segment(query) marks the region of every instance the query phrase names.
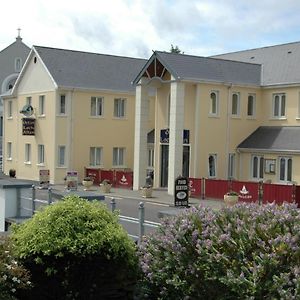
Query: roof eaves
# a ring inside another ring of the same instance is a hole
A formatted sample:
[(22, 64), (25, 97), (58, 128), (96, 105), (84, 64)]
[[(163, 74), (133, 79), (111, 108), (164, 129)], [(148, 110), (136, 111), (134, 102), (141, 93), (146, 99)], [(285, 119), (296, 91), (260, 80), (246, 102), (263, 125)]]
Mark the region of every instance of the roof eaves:
[(237, 147), (237, 149), (241, 152), (253, 152), (260, 153), (258, 152), (267, 153), (295, 153), (300, 154), (300, 150), (296, 150), (282, 149), (272, 149), (254, 148), (249, 148)]
[(119, 90), (113, 89), (95, 88), (91, 88), (76, 86), (78, 87), (70, 86), (63, 86), (59, 85), (58, 87), (57, 85), (57, 89), (64, 90), (84, 91), (99, 91), (107, 93), (109, 93), (114, 94), (112, 93), (120, 94), (124, 94), (135, 95), (135, 90)]
[(156, 52), (158, 59), (159, 57), (159, 60), (170, 73), (172, 75), (176, 78), (174, 79), (186, 79), (179, 76), (179, 75), (171, 66), (167, 64), (163, 58), (159, 54), (159, 53), (163, 53), (158, 51)]

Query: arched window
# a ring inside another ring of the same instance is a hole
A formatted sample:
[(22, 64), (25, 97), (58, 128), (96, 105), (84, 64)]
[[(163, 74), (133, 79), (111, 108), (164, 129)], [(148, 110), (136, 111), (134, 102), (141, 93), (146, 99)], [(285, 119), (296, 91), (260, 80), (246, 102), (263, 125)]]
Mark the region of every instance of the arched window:
[(231, 113), (233, 116), (238, 116), (240, 113), (240, 100), (239, 93), (233, 93), (232, 96), (232, 104), (231, 102), (232, 106)]
[(210, 178), (215, 178), (216, 176), (216, 163), (217, 155), (215, 154), (210, 154), (208, 160), (209, 174), (208, 174)]
[(252, 117), (255, 116), (255, 95), (251, 94), (248, 95), (247, 111), (247, 115), (248, 117)]
[(22, 67), (22, 59), (20, 58), (16, 58), (15, 61), (15, 70), (16, 72), (20, 72)]
[(209, 113), (212, 115), (217, 115), (218, 113), (218, 92), (214, 91), (213, 90), (210, 94), (210, 109)]

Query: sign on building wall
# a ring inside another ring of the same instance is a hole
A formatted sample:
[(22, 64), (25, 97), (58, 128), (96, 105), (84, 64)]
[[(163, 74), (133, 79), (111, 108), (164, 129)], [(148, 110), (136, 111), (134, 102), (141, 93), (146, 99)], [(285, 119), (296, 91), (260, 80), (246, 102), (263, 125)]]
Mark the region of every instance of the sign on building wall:
[(35, 119), (31, 118), (23, 118), (22, 121), (22, 133), (23, 135), (27, 135), (34, 136), (35, 134)]
[[(169, 129), (162, 129), (160, 133), (160, 142), (163, 143), (167, 143), (168, 145), (169, 141)], [(183, 130), (183, 144), (189, 144), (189, 140), (190, 132), (189, 130)]]
[(66, 181), (67, 189), (70, 190), (77, 190), (78, 184), (78, 172), (76, 171), (68, 171), (66, 175)]

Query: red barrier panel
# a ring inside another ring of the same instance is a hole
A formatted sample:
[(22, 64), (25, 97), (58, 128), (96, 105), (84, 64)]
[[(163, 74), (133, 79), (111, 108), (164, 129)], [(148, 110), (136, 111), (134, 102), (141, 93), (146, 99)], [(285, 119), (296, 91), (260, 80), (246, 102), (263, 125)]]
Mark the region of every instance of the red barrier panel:
[(300, 186), (296, 186), (294, 187), (295, 189), (295, 201), (299, 209), (300, 207)]
[(224, 193), (225, 195), (228, 191), (229, 182), (226, 180), (207, 179), (205, 179), (205, 197), (209, 198), (222, 199), (224, 198)]
[(238, 193), (239, 195), (239, 201), (248, 202), (254, 202), (258, 201), (258, 192), (259, 184), (258, 182), (238, 181), (232, 181), (232, 190)]
[(94, 179), (93, 180), (94, 184), (99, 184), (100, 182), (100, 171), (101, 171), (100, 169), (92, 168), (86, 168), (85, 171), (85, 175), (86, 177), (90, 177)]
[(132, 189), (133, 185), (133, 172), (131, 171), (115, 171), (115, 187), (122, 188)]
[(275, 201), (276, 204), (282, 204), (283, 202), (287, 202), (291, 203), (292, 201), (293, 186), (291, 185), (270, 184), (264, 183), (263, 186), (263, 203), (271, 203)]
[(189, 190), (192, 197), (195, 197), (200, 198), (201, 196), (201, 179), (199, 178), (189, 178)]
[(110, 181), (110, 182), (114, 187), (115, 182), (114, 181), (114, 172), (111, 170), (100, 170), (100, 183), (105, 179)]

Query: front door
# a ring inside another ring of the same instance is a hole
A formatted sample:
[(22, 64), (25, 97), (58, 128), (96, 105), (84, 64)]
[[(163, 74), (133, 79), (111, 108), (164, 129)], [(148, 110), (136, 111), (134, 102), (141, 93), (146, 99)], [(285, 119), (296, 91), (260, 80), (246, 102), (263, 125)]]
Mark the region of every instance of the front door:
[(167, 187), (168, 185), (168, 169), (169, 151), (169, 145), (161, 145), (161, 178), (160, 183), (161, 187)]

